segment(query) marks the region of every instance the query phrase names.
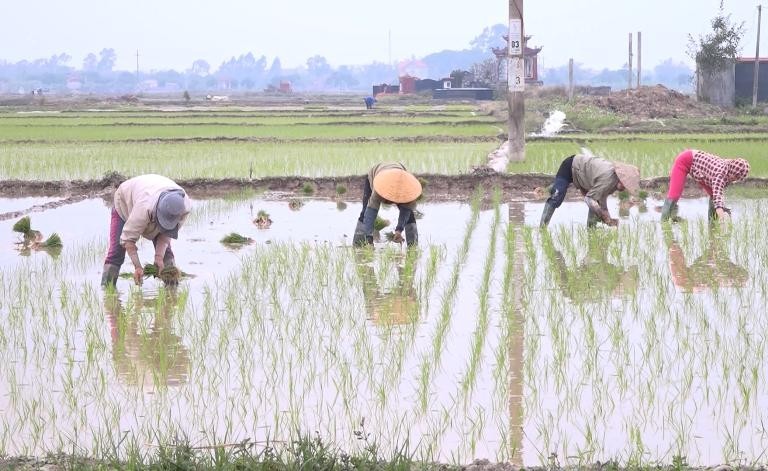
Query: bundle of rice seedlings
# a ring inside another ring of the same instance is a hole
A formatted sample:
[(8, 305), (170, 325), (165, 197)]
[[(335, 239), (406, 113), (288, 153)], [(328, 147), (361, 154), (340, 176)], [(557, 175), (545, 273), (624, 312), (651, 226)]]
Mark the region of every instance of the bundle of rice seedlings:
[(291, 199), (288, 201), (289, 209), (290, 209), (294, 211), (297, 211), (302, 208), (303, 204), (302, 200), (296, 199)]
[(13, 225), (13, 231), (21, 233), (26, 235), (31, 232), (31, 221), (29, 216), (24, 216)]
[(272, 221), (268, 213), (264, 210), (259, 210), (257, 214), (257, 218), (253, 222), (261, 229), (266, 229), (271, 225)]
[(144, 276), (146, 277), (150, 276), (157, 277), (158, 275), (158, 271), (157, 266), (153, 263), (149, 264), (145, 264), (143, 268), (144, 268)]
[(380, 231), (390, 225), (390, 221), (377, 216), (376, 220), (374, 222), (374, 230), (376, 231)]
[(182, 272), (178, 268), (174, 266), (164, 267), (158, 276), (163, 282), (167, 284), (171, 284), (178, 283), (182, 276)]
[(246, 237), (234, 232), (232, 232), (221, 239), (221, 243), (228, 244), (245, 244), (253, 242), (253, 239)]
[(42, 241), (41, 247), (48, 248), (60, 248), (63, 246), (61, 238), (57, 233), (52, 233), (43, 243)]

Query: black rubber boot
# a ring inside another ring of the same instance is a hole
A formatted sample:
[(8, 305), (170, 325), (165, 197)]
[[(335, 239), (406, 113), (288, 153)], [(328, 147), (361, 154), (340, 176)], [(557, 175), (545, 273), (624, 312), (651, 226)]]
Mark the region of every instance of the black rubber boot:
[(372, 243), (372, 235), (371, 237), (371, 241), (367, 242), (367, 239), (365, 233), (364, 223), (358, 220), (354, 233), (353, 238), (353, 246), (361, 246), (367, 244), (365, 243)]
[(597, 213), (590, 209), (588, 214), (587, 223), (587, 227), (589, 228), (593, 228), (597, 226), (597, 223), (602, 221), (602, 220), (601, 216)]
[(548, 202), (545, 203), (540, 222), (540, 227), (546, 227), (549, 223), (556, 209), (553, 205)]
[(406, 238), (407, 246), (410, 247), (418, 247), (418, 231), (416, 223), (409, 223), (404, 226), (404, 230)]
[(115, 265), (109, 264), (105, 264), (103, 268), (101, 283), (102, 288), (108, 286), (115, 287), (119, 274), (120, 267)]
[(667, 197), (662, 208), (661, 219), (662, 222), (667, 221), (671, 219), (674, 221), (676, 214), (676, 206), (677, 200), (668, 198)]

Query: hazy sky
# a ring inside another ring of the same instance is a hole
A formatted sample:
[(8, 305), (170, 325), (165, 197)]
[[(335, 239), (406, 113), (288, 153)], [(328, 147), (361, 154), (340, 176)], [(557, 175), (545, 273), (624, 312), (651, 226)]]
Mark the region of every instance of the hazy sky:
[[(268, 57), (268, 65), (278, 55), (284, 67), (303, 65), (310, 56), (321, 54), (333, 65), (394, 61), (448, 49), (462, 49), (487, 26), (508, 21), (508, 0), (476, 0), (469, 2), (426, 0), (289, 0), (285, 1), (265, 0), (45, 0), (31, 3), (14, 0), (0, 0), (3, 21), (0, 30), (0, 59), (11, 61), (39, 58), (65, 52), (73, 57), (70, 65), (80, 67), (86, 54), (107, 47), (114, 48), (118, 56), (117, 69), (136, 70), (136, 49), (140, 52), (140, 69), (187, 69), (196, 58), (206, 59), (214, 69), (231, 56), (250, 52)], [(529, 0), (525, 2), (526, 33), (534, 35), (530, 45), (544, 46), (541, 56), (545, 67), (565, 64), (570, 57), (590, 68), (620, 68), (626, 61), (628, 32), (643, 31), (643, 65), (650, 67), (668, 58), (690, 62), (686, 55), (687, 35), (705, 32), (719, 5), (719, 0)], [(726, 0), (725, 7), (735, 21), (745, 21), (746, 32), (741, 55), (754, 56), (757, 24), (757, 0)], [(768, 41), (762, 40), (761, 55), (768, 56)]]

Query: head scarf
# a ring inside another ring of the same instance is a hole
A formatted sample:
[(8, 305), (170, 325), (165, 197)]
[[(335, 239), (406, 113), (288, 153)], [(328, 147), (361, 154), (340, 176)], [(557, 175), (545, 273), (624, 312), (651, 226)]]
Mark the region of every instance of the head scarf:
[(742, 158), (735, 159), (727, 159), (727, 174), (729, 183), (737, 182), (745, 179), (748, 174), (750, 169), (750, 165), (748, 161)]

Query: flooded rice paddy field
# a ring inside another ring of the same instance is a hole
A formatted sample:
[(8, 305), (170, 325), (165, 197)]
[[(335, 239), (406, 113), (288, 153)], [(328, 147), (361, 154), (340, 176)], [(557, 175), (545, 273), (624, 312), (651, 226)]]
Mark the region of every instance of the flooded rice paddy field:
[[(766, 221), (768, 200), (731, 200), (735, 222), (727, 231), (710, 228), (706, 221), (706, 199), (684, 200), (679, 213), (688, 219), (664, 232), (653, 204), (629, 209), (618, 229), (586, 230), (584, 203), (565, 203), (556, 213), (548, 232), (537, 229), (542, 203), (523, 202), (428, 203), (421, 205), (419, 252), (380, 241), (372, 251), (349, 246), (360, 204), (306, 199), (292, 203), (247, 197), (195, 201), (194, 211), (174, 247), (179, 268), (192, 275), (171, 293), (150, 277), (140, 289), (128, 279), (119, 280), (115, 296), (103, 292), (98, 285), (107, 242), (110, 202), (95, 198), (31, 214), (32, 228), (63, 236), (62, 252), (17, 251), (13, 220), (0, 221), (0, 313), (0, 454), (21, 455), (76, 449), (98, 456), (116, 450), (145, 450), (184, 436), (195, 446), (251, 441), (289, 441), (297, 431), (315, 433), (349, 451), (376, 440), (386, 451), (405, 446), (415, 457), (463, 464), (477, 457), (528, 465), (548, 463), (577, 464), (615, 459), (623, 463), (669, 463), (682, 456), (692, 465), (766, 462), (768, 399), (766, 343)], [(218, 241), (231, 231), (253, 238), (253, 244), (229, 247)], [(0, 199), (0, 213), (40, 202)], [(263, 231), (252, 223), (261, 209), (274, 221)], [(151, 261), (151, 243), (140, 244), (142, 262)], [(394, 223), (397, 209), (385, 208), (381, 214)]]

